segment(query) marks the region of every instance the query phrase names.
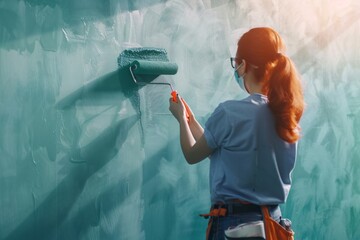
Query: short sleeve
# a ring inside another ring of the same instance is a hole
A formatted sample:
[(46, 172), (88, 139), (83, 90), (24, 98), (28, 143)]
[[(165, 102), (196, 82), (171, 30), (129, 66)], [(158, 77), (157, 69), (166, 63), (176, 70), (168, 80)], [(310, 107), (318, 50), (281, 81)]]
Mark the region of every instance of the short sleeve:
[(204, 131), (204, 135), (208, 145), (210, 148), (215, 149), (221, 146), (226, 139), (229, 134), (230, 127), (228, 123), (226, 114), (224, 109), (222, 105), (220, 104), (215, 110), (206, 122)]

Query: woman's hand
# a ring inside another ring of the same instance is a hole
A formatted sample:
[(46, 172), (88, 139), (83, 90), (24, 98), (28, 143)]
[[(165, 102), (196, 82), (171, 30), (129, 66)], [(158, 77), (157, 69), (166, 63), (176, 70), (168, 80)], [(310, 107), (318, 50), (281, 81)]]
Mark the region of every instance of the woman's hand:
[(195, 117), (191, 109), (188, 105), (186, 101), (182, 98), (181, 99), (181, 100), (184, 105), (186, 110), (186, 114), (187, 120), (189, 124), (193, 123), (195, 121)]
[(169, 101), (170, 104), (169, 109), (170, 111), (173, 115), (178, 121), (179, 123), (184, 120), (187, 121), (187, 113), (186, 115), (187, 110), (183, 100), (178, 94), (175, 102), (174, 100), (173, 102), (173, 98), (170, 98)]

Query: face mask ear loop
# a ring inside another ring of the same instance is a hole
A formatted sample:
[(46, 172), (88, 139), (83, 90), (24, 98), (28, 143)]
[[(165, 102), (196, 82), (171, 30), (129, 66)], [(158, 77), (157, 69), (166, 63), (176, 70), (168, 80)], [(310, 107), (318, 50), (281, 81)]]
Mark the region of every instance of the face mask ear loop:
[(243, 61), (236, 69), (235, 67), (235, 71), (236, 71), (243, 65)]
[[(236, 73), (237, 71), (244, 63), (245, 62), (243, 62), (236, 68), (235, 69)], [(244, 78), (244, 76), (247, 74), (245, 73), (241, 75), (240, 75), (237, 73), (239, 77)], [(247, 90), (246, 89), (246, 91), (247, 91)]]

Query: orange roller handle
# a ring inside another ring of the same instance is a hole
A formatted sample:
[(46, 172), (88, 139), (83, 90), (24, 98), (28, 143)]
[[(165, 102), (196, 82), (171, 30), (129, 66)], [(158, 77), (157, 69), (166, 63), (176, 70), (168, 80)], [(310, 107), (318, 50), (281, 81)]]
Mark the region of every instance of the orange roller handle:
[(174, 102), (178, 102), (177, 99), (177, 94), (178, 96), (177, 90), (176, 92), (175, 90), (171, 92), (172, 100)]
[[(171, 92), (172, 100), (172, 101), (177, 103), (178, 101), (178, 94), (176, 90), (174, 90)], [(188, 113), (186, 109), (186, 115), (188, 123), (190, 119), (190, 117)]]

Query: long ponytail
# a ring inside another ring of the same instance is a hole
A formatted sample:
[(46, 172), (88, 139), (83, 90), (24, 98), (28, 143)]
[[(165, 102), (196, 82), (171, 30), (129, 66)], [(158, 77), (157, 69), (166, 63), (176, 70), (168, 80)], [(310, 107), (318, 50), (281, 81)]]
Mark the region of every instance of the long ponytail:
[(269, 103), (269, 107), (274, 115), (276, 128), (278, 135), (284, 140), (291, 143), (296, 142), (300, 137), (300, 129), (299, 122), (303, 112), (304, 106), (302, 87), (301, 82), (292, 61), (286, 56), (280, 53), (279, 53), (275, 61), (275, 67), (272, 69), (271, 74), (266, 82), (264, 82), (263, 91), (268, 97)]
[(275, 119), (275, 125), (278, 135), (284, 140), (291, 143), (296, 142), (300, 137), (300, 129), (299, 122), (304, 110), (304, 104), (302, 88), (300, 79), (295, 67), (290, 58), (281, 53), (285, 47), (281, 38), (277, 32), (270, 28), (253, 28), (242, 36), (239, 41), (236, 55), (238, 59), (244, 59), (256, 67), (254, 71), (256, 78), (263, 82), (263, 86), (262, 93), (268, 96), (269, 103), (269, 107), (273, 114)]

